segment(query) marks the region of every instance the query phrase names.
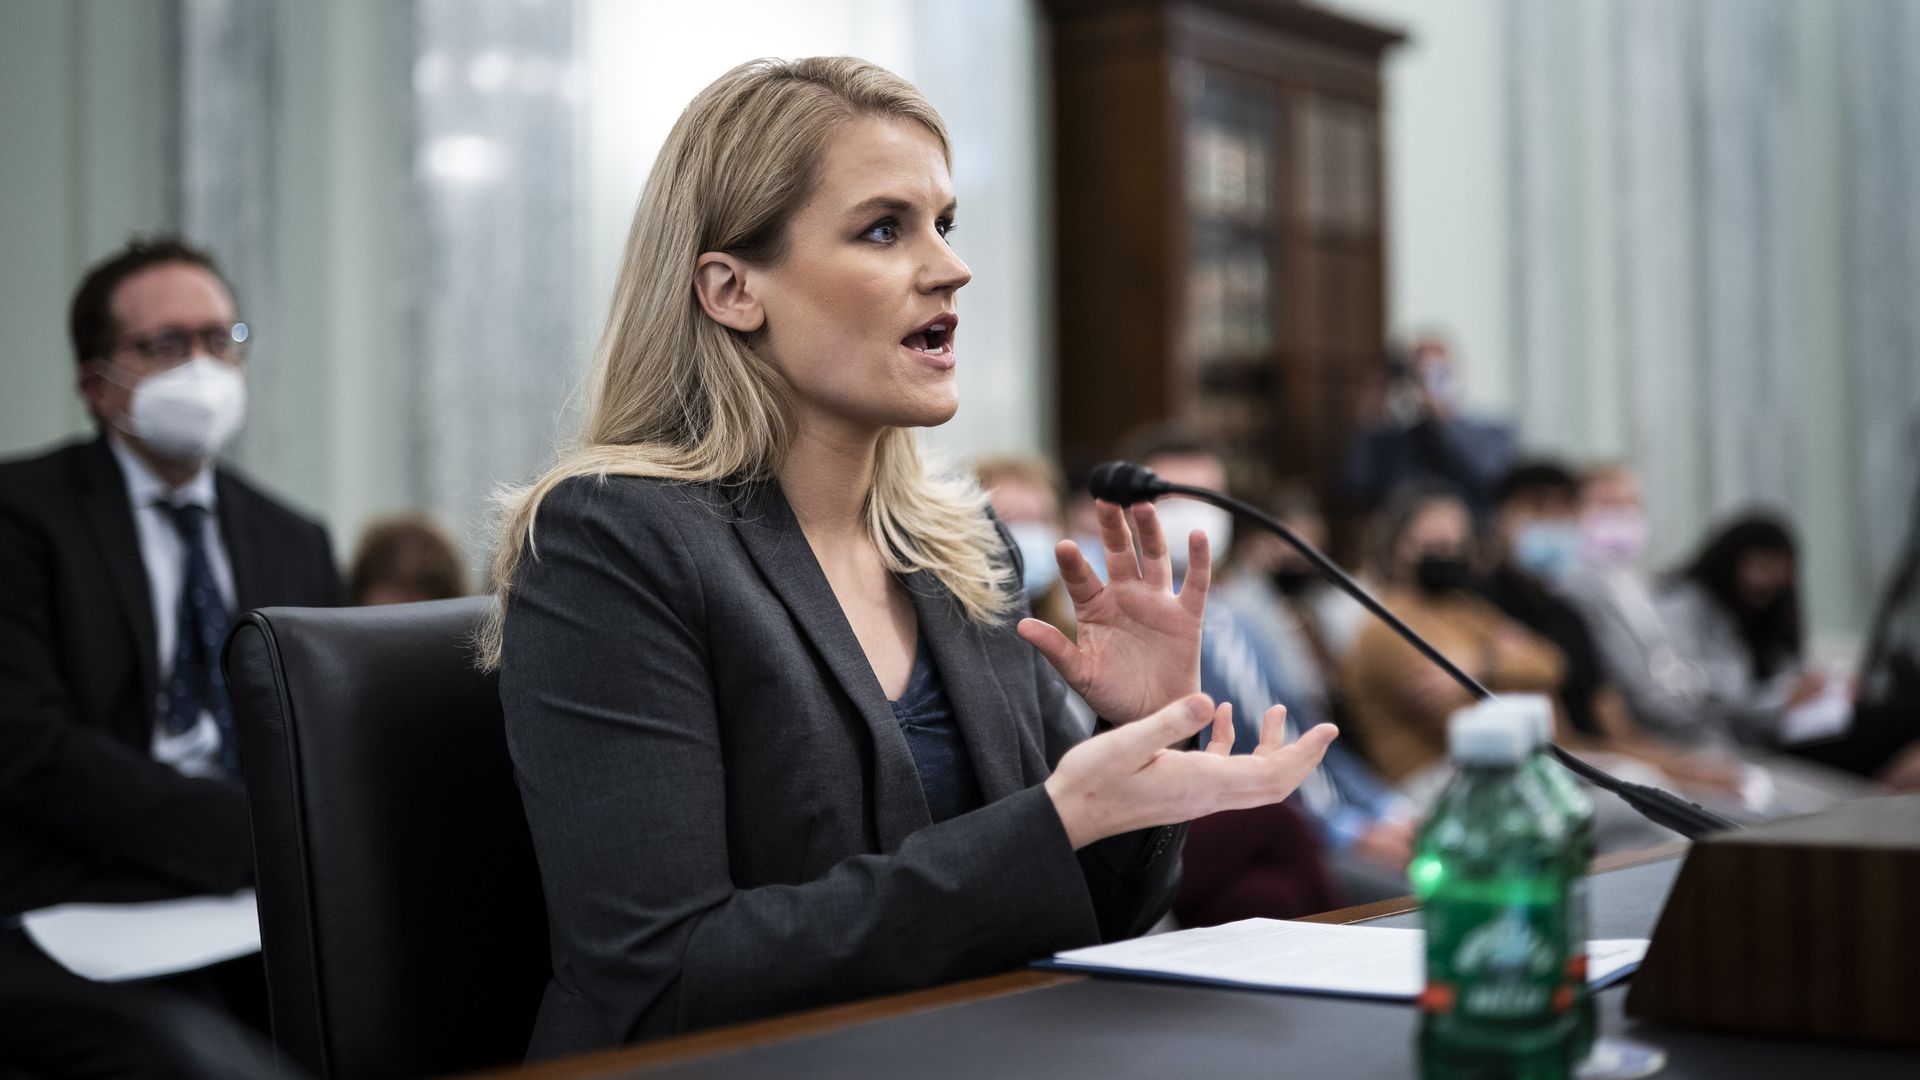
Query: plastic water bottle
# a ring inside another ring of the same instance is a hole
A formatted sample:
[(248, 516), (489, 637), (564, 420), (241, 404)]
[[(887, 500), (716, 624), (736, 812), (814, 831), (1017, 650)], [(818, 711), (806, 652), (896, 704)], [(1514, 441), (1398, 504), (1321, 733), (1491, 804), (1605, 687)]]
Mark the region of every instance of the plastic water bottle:
[(1553, 702), (1544, 695), (1509, 695), (1499, 699), (1502, 706), (1525, 714), (1533, 736), (1528, 766), (1552, 795), (1568, 826), (1569, 915), (1573, 952), (1570, 970), (1575, 992), (1573, 1061), (1577, 1064), (1587, 1058), (1593, 1047), (1596, 1029), (1595, 1004), (1588, 985), (1588, 943), (1590, 935), (1588, 872), (1594, 855), (1593, 802), (1577, 778), (1551, 755), (1550, 749), (1554, 726)]
[(1460, 711), (1449, 724), (1449, 749), (1457, 774), (1420, 830), (1410, 874), (1415, 897), (1423, 904), (1426, 935), (1426, 985), (1419, 1002), (1423, 1013), (1419, 1050), (1425, 1080), (1565, 1080), (1574, 1065), (1576, 1029), (1570, 847), (1575, 842), (1558, 800), (1531, 763), (1536, 733), (1526, 710), (1496, 700)]

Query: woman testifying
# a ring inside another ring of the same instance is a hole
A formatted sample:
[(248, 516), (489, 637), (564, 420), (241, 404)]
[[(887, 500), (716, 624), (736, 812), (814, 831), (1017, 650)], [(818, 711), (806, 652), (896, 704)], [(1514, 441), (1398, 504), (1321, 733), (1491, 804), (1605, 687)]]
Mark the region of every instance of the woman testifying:
[[(1176, 596), (1166, 543), (1151, 507), (1100, 507), (1109, 582), (1103, 585), (1071, 541), (1056, 553), (1080, 623), (1077, 645), (1043, 622), (1021, 619), (1020, 569), (977, 488), (924, 469), (913, 429), (943, 423), (956, 412), (956, 294), (971, 275), (946, 242), (955, 214), (947, 136), (939, 116), (910, 84), (863, 60), (822, 58), (742, 65), (701, 92), (668, 135), (635, 212), (579, 444), (512, 504), (494, 571), (502, 612), (482, 643), (499, 670), (507, 733), (548, 900), (553, 967), (529, 1054), (547, 1056), (1004, 970), (1058, 950), (1143, 932), (1165, 910), (1177, 877), (1180, 821), (1283, 799), (1315, 766), (1335, 732), (1323, 726), (1285, 747), (1270, 717), (1259, 754), (1226, 757), (1232, 719), (1197, 693), (1200, 628), (1210, 568), (1203, 534), (1189, 537), (1191, 570)], [(1104, 718), (1092, 738), (1072, 725), (1062, 677)], [(1210, 751), (1176, 750), (1212, 722)]]

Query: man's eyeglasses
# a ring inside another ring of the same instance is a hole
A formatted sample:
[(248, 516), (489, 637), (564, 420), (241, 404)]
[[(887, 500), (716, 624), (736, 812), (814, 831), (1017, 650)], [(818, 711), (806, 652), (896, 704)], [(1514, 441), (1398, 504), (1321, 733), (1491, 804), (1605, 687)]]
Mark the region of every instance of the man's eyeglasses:
[(231, 324), (215, 324), (193, 329), (171, 327), (143, 335), (123, 339), (115, 343), (114, 351), (126, 347), (137, 352), (150, 362), (163, 365), (178, 364), (202, 352), (220, 360), (236, 362), (245, 358), (251, 330), (244, 321)]

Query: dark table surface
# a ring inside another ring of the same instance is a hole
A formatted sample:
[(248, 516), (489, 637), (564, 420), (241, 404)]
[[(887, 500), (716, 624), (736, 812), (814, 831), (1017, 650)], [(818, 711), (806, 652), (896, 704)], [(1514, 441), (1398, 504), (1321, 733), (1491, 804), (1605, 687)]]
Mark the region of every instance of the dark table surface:
[[(1419, 1014), (1408, 1004), (1093, 978), (861, 1024), (762, 1046), (619, 1074), (654, 1078), (844, 1078), (848, 1077), (1003, 1078), (1138, 1078), (1201, 1077), (1405, 1078), (1418, 1076), (1413, 1044)], [(1920, 1055), (1818, 1043), (1716, 1036), (1641, 1026), (1623, 1017), (1624, 983), (1598, 995), (1602, 1030), (1667, 1050), (1669, 1061), (1662, 1078), (1920, 1079)], [(1648, 937), (1680, 864), (1671, 859), (1593, 876), (1593, 938)], [(1378, 919), (1373, 926), (1418, 926), (1417, 912)]]

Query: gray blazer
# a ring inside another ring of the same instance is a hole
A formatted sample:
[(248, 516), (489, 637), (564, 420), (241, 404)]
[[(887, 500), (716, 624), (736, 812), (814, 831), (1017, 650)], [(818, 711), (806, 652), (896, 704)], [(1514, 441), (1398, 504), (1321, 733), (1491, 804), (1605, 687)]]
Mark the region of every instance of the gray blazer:
[(1182, 827), (1144, 830), (1073, 851), (1041, 782), (1082, 734), (1070, 717), (1061, 680), (1007, 624), (969, 624), (948, 592), (928, 573), (905, 581), (971, 756), (987, 805), (934, 826), (906, 742), (863, 652), (777, 485), (722, 488), (615, 477), (564, 481), (539, 508), (533, 556), (523, 559), (508, 603), (500, 685), (508, 737), (547, 895), (553, 968), (528, 1056), (544, 1057), (1005, 970), (1060, 950), (1141, 933), (1164, 913), (1176, 885)]

